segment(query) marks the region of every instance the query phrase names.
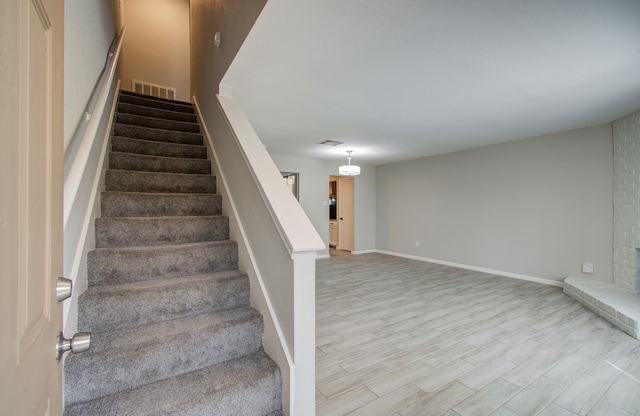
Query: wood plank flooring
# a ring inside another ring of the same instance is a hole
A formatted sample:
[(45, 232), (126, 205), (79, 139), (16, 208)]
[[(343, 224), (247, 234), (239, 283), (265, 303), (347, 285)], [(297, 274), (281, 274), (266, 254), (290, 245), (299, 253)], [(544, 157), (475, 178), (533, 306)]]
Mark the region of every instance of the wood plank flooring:
[(640, 342), (624, 333), (565, 295), (560, 288), (380, 254), (335, 256), (317, 261), (316, 286), (316, 407), (318, 416), (357, 415), (376, 416), (445, 415), (449, 416), (512, 415), (621, 415), (640, 416)]

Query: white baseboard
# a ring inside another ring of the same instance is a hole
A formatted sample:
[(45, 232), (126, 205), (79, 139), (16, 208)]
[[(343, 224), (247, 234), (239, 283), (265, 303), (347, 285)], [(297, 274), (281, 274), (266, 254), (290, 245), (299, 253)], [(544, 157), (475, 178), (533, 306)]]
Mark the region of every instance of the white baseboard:
[(522, 280), (530, 281), (547, 285), (559, 287), (564, 287), (563, 281), (557, 281), (549, 279), (501, 271), (462, 264), (452, 262), (433, 259), (422, 257), (401, 253), (379, 250), (375, 250), (375, 252), (379, 253), (416, 260), (459, 268), (507, 277)]
[(351, 253), (355, 255), (363, 254), (376, 253), (379, 251), (375, 249), (370, 249), (366, 250), (352, 251)]
[(323, 254), (321, 255), (317, 255), (316, 258), (317, 260), (321, 259), (325, 259), (330, 258), (330, 255), (328, 254)]

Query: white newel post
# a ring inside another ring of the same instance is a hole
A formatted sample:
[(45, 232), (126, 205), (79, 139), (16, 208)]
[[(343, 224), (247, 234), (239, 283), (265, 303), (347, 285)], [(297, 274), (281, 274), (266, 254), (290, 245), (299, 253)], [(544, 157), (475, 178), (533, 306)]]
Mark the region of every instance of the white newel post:
[(296, 392), (290, 396), (295, 399), (290, 408), (294, 410), (291, 414), (298, 415), (311, 416), (315, 415), (315, 271), (316, 251), (307, 251), (305, 252), (294, 252), (292, 256), (294, 267), (294, 331), (295, 335), (294, 356), (295, 370), (292, 382), (292, 390)]

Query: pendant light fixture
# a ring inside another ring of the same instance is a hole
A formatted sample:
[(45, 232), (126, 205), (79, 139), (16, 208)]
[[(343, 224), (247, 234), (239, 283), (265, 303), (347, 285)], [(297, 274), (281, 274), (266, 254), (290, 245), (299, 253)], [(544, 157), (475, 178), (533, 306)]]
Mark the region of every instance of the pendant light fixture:
[(352, 151), (347, 151), (348, 155), (347, 159), (348, 163), (347, 165), (343, 165), (339, 167), (339, 174), (342, 175), (354, 176), (360, 174), (360, 166), (354, 165), (351, 164), (352, 157), (351, 156)]

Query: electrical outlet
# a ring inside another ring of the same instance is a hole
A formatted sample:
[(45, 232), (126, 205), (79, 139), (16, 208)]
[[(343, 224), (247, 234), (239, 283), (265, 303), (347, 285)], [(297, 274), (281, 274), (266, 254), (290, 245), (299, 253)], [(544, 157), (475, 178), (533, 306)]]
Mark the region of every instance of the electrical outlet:
[(583, 263), (582, 266), (582, 272), (586, 274), (594, 274), (594, 268), (593, 264), (589, 263)]
[(415, 244), (416, 247), (419, 247), (420, 245), (420, 241), (416, 241)]

